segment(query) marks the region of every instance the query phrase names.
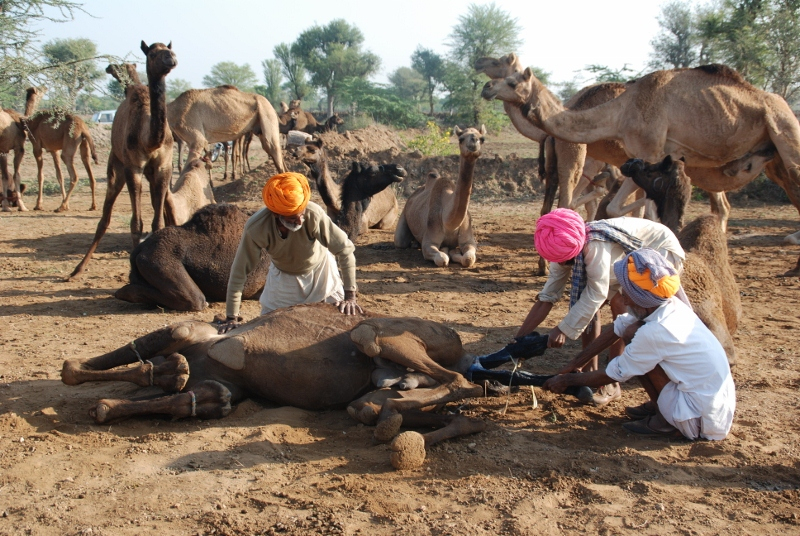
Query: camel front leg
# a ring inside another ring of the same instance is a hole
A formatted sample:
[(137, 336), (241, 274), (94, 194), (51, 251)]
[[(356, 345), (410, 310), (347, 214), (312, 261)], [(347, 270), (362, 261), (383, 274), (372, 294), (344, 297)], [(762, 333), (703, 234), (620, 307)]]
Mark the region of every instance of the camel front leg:
[(445, 247), (439, 247), (432, 242), (425, 240), (421, 247), (424, 259), (427, 260), (432, 261), (439, 267), (445, 267), (449, 266), (450, 258), (448, 254), (449, 249)]
[(135, 401), (120, 399), (104, 399), (99, 401), (95, 407), (90, 410), (89, 414), (96, 422), (101, 424), (134, 416), (153, 415), (166, 415), (176, 419), (196, 416), (202, 419), (215, 419), (227, 416), (231, 410), (231, 391), (219, 382), (211, 380), (206, 380), (196, 385), (190, 391), (148, 400), (141, 400)]
[(459, 248), (450, 252), (450, 258), (455, 262), (460, 263), (463, 267), (468, 268), (474, 265), (476, 261), (476, 250), (477, 244), (474, 237), (471, 226), (471, 219), (468, 214), (466, 223), (459, 231)]
[(23, 201), (21, 187), (21, 176), (19, 170), (24, 154), (24, 147), (18, 147), (14, 149), (14, 176), (15, 190), (17, 193), (17, 201), (18, 211), (28, 211), (28, 210)]
[(624, 205), (629, 196), (635, 192), (639, 188), (635, 183), (632, 178), (626, 177), (617, 193), (607, 207), (607, 212), (610, 217), (619, 217), (627, 214), (644, 206), (646, 199), (645, 197), (639, 199), (628, 205)]
[[(65, 196), (62, 196), (62, 203), (60, 207), (55, 210), (55, 212), (63, 212), (69, 210), (69, 201), (72, 194), (77, 185), (79, 180), (77, 175), (77, 171), (74, 164), (75, 148), (70, 148), (62, 151), (61, 158), (67, 168), (71, 183), (70, 187)], [(64, 191), (63, 182), (63, 175), (62, 178), (62, 192)]]
[(709, 192), (709, 197), (711, 212), (719, 216), (722, 231), (726, 233), (727, 227), (727, 222), (729, 218), (730, 210), (730, 204), (725, 193), (726, 192)]
[(34, 210), (43, 210), (43, 188), (44, 182), (43, 165), (43, 158), (42, 149), (34, 146), (34, 156), (37, 166), (37, 172), (38, 190), (37, 201)]
[(60, 165), (59, 158), (61, 151), (50, 151), (51, 157), (52, 157), (57, 179), (61, 191), (62, 197), (62, 204), (66, 196), (66, 192), (63, 175)]
[(12, 187), (12, 180), (8, 172), (7, 159), (7, 154), (0, 154), (0, 185), (3, 189), (0, 193), (0, 200), (2, 200), (2, 212), (11, 212), (10, 204), (6, 196)]

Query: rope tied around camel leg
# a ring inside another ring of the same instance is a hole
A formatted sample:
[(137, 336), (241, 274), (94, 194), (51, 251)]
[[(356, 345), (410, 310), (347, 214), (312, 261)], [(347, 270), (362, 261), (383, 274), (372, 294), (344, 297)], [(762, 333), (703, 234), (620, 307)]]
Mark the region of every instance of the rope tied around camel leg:
[(191, 417), (195, 417), (196, 415), (196, 397), (194, 392), (192, 391), (188, 391), (188, 393), (191, 397)]
[(139, 361), (142, 365), (146, 364), (150, 364), (149, 377), (149, 385), (152, 386), (154, 385), (154, 364), (149, 360), (143, 360), (140, 354), (136, 348), (135, 341), (132, 341), (129, 346), (136, 356)]

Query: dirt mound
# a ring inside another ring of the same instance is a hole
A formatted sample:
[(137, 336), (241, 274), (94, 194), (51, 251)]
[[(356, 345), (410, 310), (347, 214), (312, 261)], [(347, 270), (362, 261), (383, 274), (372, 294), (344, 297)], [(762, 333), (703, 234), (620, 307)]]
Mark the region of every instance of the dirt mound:
[(111, 144), (111, 124), (87, 123), (91, 135), (96, 147), (104, 149), (110, 148)]

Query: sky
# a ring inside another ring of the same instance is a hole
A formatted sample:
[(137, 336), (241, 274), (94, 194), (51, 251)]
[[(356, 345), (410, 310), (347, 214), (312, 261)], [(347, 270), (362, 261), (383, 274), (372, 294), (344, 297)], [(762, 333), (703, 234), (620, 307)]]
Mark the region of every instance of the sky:
[[(410, 66), (412, 53), (420, 45), (444, 56), (449, 52), (447, 41), (452, 29), (466, 13), (470, 3), (447, 0), (402, 0), (390, 1), (334, 0), (303, 0), (299, 1), (251, 0), (82, 0), (86, 14), (77, 13), (74, 20), (66, 23), (47, 23), (40, 26), (43, 41), (58, 38), (89, 38), (96, 43), (100, 52), (143, 62), (140, 42), (171, 42), (179, 64), (170, 76), (187, 80), (195, 87), (202, 87), (202, 79), (216, 62), (227, 61), (250, 65), (258, 77), (262, 78), (261, 60), (274, 58), (273, 48), (280, 43), (291, 44), (304, 30), (340, 18), (359, 28), (366, 38), (363, 47), (382, 59), (381, 71), (372, 77), (372, 81), (385, 83), (389, 74), (400, 67)], [(524, 64), (540, 68), (549, 73), (552, 82), (572, 81), (588, 64), (604, 65), (616, 70), (626, 65), (636, 73), (645, 70), (651, 49), (650, 42), (659, 32), (657, 20), (663, 0), (612, 0), (604, 2), (593, 0), (494, 0), (495, 5), (517, 20), (525, 43), (516, 51)], [(475, 4), (491, 3), (475, 0)]]

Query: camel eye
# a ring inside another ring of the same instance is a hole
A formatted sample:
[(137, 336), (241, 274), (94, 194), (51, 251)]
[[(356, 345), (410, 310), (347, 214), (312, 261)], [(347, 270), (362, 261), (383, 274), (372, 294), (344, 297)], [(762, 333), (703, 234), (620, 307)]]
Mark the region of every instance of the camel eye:
[(480, 138), (480, 143), (483, 143), (481, 144), (485, 143), (485, 138), (483, 137)]

